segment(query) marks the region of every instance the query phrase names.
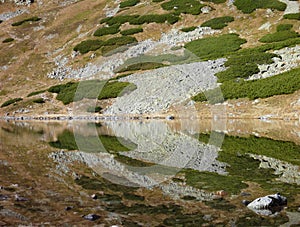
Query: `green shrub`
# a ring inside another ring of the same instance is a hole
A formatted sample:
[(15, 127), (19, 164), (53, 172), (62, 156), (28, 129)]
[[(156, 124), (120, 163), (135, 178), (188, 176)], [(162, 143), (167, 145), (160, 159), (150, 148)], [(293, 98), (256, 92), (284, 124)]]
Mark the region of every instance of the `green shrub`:
[(280, 11), (284, 11), (286, 8), (286, 4), (281, 2), (277, 0), (235, 0), (234, 3), (235, 6), (244, 13), (252, 13), (254, 10), (259, 9), (265, 9), (269, 8), (272, 9), (276, 9)]
[(29, 93), (27, 96), (28, 97), (34, 96), (45, 92), (47, 90), (39, 90), (41, 91), (37, 91)]
[(120, 3), (120, 8), (131, 7), (129, 6), (134, 6), (140, 2), (140, 0), (127, 0)]
[(227, 1), (225, 0), (202, 0), (205, 2), (211, 2), (217, 4), (224, 3)]
[(15, 99), (11, 99), (5, 102), (1, 105), (1, 108), (4, 107), (8, 106), (15, 103), (24, 100), (21, 98), (13, 98)]
[(171, 11), (169, 10), (171, 10), (178, 15), (182, 13), (185, 14), (199, 15), (201, 12), (201, 8), (205, 6), (198, 1), (196, 0), (171, 0), (167, 2), (161, 4), (161, 7), (165, 10)]
[(152, 0), (152, 2), (156, 3), (166, 1), (164, 0)]
[(262, 37), (259, 41), (265, 43), (269, 43), (283, 41), (289, 39), (299, 37), (299, 35), (298, 33), (294, 31), (285, 30), (283, 31), (279, 31), (272, 34), (268, 34)]
[(56, 99), (62, 101), (65, 105), (70, 103), (74, 101), (78, 101), (85, 98), (90, 99), (102, 99), (115, 98), (125, 93), (130, 92), (135, 89), (136, 89), (136, 85), (126, 82), (121, 82), (115, 81), (109, 82), (97, 80), (87, 80), (89, 81), (75, 82), (77, 83), (71, 82), (67, 82), (69, 83), (53, 86), (48, 89), (49, 92), (56, 93), (58, 94)]
[(104, 45), (104, 42), (100, 40), (85, 40), (78, 44), (73, 48), (74, 51), (78, 51), (82, 54), (84, 54), (90, 51), (94, 51), (100, 48)]
[(256, 63), (246, 63), (248, 64), (238, 65), (234, 65), (227, 69), (227, 70), (217, 73), (216, 75), (218, 78), (218, 82), (223, 82), (237, 78), (247, 78), (254, 74), (258, 73), (260, 71)]
[(221, 29), (227, 26), (228, 23), (234, 21), (234, 18), (230, 16), (223, 16), (225, 17), (220, 17), (211, 19), (205, 22), (200, 26), (203, 27), (211, 27), (213, 29)]
[(240, 49), (240, 45), (246, 42), (246, 40), (244, 39), (239, 38), (239, 35), (235, 34), (224, 34), (226, 35), (221, 35), (217, 37), (212, 37), (204, 38), (193, 41), (190, 42), (185, 45), (185, 48), (193, 53), (199, 57), (203, 60), (212, 59), (216, 59), (222, 57), (227, 56)]
[(44, 99), (42, 98), (38, 98), (31, 101), (34, 103), (45, 103)]
[(120, 24), (114, 24), (114, 25), (107, 27), (103, 27), (98, 29), (94, 32), (94, 36), (102, 36), (110, 34), (115, 34), (119, 32), (120, 31), (119, 26), (120, 28)]
[(282, 17), (284, 17), (284, 19), (289, 19), (300, 20), (300, 13), (295, 13), (291, 14), (286, 14)]
[[(300, 67), (281, 74), (263, 79), (258, 80), (244, 81), (243, 80), (237, 81), (232, 81), (232, 80), (224, 82), (221, 86), (222, 94), (223, 92), (224, 99), (229, 99), (248, 98), (252, 100), (259, 98), (265, 98), (270, 97), (275, 95), (290, 94), (300, 89)], [(201, 93), (191, 98), (195, 101), (206, 101), (206, 96), (202, 93)]]
[(293, 28), (293, 24), (282, 24), (278, 25), (276, 29), (278, 33), (280, 31), (284, 31), (291, 30)]
[(129, 29), (121, 31), (120, 34), (125, 36), (128, 35), (132, 35), (138, 33), (143, 32), (143, 28), (131, 28), (133, 29)]
[(119, 37), (116, 37), (109, 39), (106, 41), (105, 42), (105, 46), (112, 45), (116, 45), (120, 46), (129, 44), (137, 42), (137, 39), (133, 37), (127, 36), (123, 36)]
[(14, 41), (14, 39), (12, 38), (7, 38), (3, 40), (2, 43), (8, 43)]
[(119, 15), (121, 16), (109, 17), (105, 18), (100, 21), (101, 24), (105, 23), (111, 26), (117, 24), (123, 24), (127, 22), (131, 23), (131, 22), (136, 20), (139, 16), (140, 15)]
[(87, 110), (87, 112), (94, 113), (100, 112), (102, 109), (100, 106), (94, 107), (90, 106), (92, 107), (88, 107)]
[(194, 26), (190, 26), (192, 27), (186, 27), (181, 29), (181, 31), (185, 32), (189, 32), (194, 30), (198, 27)]
[(127, 67), (123, 67), (115, 72), (119, 73), (128, 71), (145, 70), (154, 69), (159, 68), (165, 66), (166, 66), (166, 65), (162, 63), (152, 62), (142, 62), (134, 64), (130, 65), (125, 66)]
[(21, 21), (16, 22), (11, 25), (14, 26), (19, 26), (27, 22), (31, 22), (29, 21), (33, 22), (41, 20), (41, 18), (34, 16), (35, 17), (28, 18)]

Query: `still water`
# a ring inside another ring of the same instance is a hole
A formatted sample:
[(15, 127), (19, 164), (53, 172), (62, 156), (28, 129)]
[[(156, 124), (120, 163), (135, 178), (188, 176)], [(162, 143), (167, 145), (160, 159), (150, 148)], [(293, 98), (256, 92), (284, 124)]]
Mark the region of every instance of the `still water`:
[[(1, 141), (0, 152), (0, 225), (55, 225), (144, 226), (297, 226), (300, 222), (300, 123), (294, 122), (229, 121), (224, 129), (215, 129), (210, 121), (168, 121), (152, 120), (150, 121), (64, 122), (0, 122)], [(252, 210), (242, 204), (243, 199), (251, 201), (259, 197), (277, 193), (287, 198), (287, 205), (274, 210), (266, 209), (262, 211)]]

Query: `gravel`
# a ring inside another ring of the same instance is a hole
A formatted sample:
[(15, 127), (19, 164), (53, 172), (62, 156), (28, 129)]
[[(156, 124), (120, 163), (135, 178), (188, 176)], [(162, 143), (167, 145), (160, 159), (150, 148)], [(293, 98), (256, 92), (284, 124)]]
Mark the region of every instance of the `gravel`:
[(279, 0), (279, 1), (284, 3), (287, 4), (287, 8), (285, 10), (284, 14), (288, 14), (297, 13), (299, 12), (299, 2), (297, 1), (283, 0)]

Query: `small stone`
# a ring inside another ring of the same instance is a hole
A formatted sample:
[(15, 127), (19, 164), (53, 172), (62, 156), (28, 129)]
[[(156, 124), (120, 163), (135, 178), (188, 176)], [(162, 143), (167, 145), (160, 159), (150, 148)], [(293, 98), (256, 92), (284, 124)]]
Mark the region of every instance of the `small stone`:
[(212, 220), (212, 216), (210, 215), (204, 215), (203, 218), (203, 220), (207, 221), (211, 221)]
[(247, 192), (241, 192), (241, 196), (251, 196), (251, 194)]
[(8, 197), (9, 196), (5, 195), (0, 194), (0, 201), (3, 201), (8, 199)]
[(15, 195), (15, 201), (23, 202), (24, 201), (28, 201), (28, 199), (24, 197), (21, 197), (17, 195)]
[(87, 220), (94, 221), (100, 218), (100, 216), (95, 214), (89, 214), (82, 217)]
[(64, 210), (68, 211), (74, 208), (72, 206), (68, 206), (64, 208), (66, 209)]
[(96, 194), (93, 194), (91, 197), (92, 199), (97, 200), (97, 198), (98, 198)]

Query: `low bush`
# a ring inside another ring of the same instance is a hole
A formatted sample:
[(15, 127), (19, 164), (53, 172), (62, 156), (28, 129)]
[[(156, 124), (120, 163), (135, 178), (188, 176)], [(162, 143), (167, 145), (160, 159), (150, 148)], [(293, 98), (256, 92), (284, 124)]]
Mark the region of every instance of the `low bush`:
[(300, 20), (300, 13), (293, 13), (291, 14), (286, 14), (283, 16), (285, 20), (286, 19), (299, 20)]
[(171, 0), (167, 2), (161, 4), (161, 7), (165, 10), (171, 11), (169, 10), (171, 10), (178, 15), (182, 13), (185, 14), (199, 15), (201, 12), (201, 8), (205, 6), (205, 5), (200, 3), (199, 1), (193, 0)]
[(240, 49), (240, 45), (241, 45), (247, 41), (244, 39), (239, 38), (239, 35), (235, 34), (224, 34), (226, 35), (221, 35), (217, 37), (212, 37), (204, 38), (193, 41), (190, 42), (185, 45), (185, 48), (193, 53), (202, 59), (202, 60), (215, 59), (226, 56), (228, 56), (234, 52)]
[(8, 106), (15, 103), (24, 100), (21, 98), (13, 98), (15, 99), (11, 99), (5, 102), (1, 105), (1, 108), (4, 107)]
[(65, 84), (57, 85), (53, 86), (48, 89), (49, 92), (56, 93), (58, 94), (56, 98), (61, 101), (66, 105), (72, 102), (81, 100), (85, 98), (90, 99), (102, 99), (115, 98), (125, 93), (130, 92), (135, 89), (137, 89), (135, 85), (127, 82), (123, 82), (113, 81), (109, 82), (97, 80), (88, 80), (90, 81), (75, 82), (69, 82)]
[(130, 65), (125, 66), (127, 67), (122, 67), (122, 68), (117, 70), (117, 71), (115, 72), (120, 73), (128, 71), (145, 70), (160, 68), (161, 67), (166, 66), (166, 65), (162, 63), (152, 62), (141, 62), (139, 63), (134, 64)]
[(104, 44), (106, 46), (116, 45), (120, 46), (129, 44), (137, 42), (137, 39), (133, 37), (127, 36), (123, 36), (119, 37), (116, 37), (106, 40)]
[[(296, 68), (287, 72), (274, 76), (263, 79), (257, 80), (246, 81), (242, 80), (238, 81), (234, 81), (232, 80), (224, 82), (221, 86), (222, 94), (223, 92), (224, 99), (229, 99), (248, 98), (252, 100), (259, 98), (265, 98), (270, 97), (275, 95), (290, 94), (300, 89), (300, 68)], [(203, 92), (191, 98), (195, 101), (207, 101), (206, 97)]]
[(14, 41), (14, 39), (12, 38), (7, 38), (3, 40), (2, 43), (8, 43)]
[(186, 27), (181, 29), (181, 31), (185, 32), (189, 32), (194, 30), (198, 27), (194, 26), (190, 26), (192, 27)]
[(101, 111), (103, 109), (99, 106), (95, 106), (97, 107), (89, 107), (87, 108), (87, 112), (93, 113), (97, 113)]
[(94, 32), (94, 36), (102, 36), (111, 34), (115, 34), (119, 32), (120, 30), (120, 24), (114, 24), (114, 25), (107, 27), (103, 27), (98, 29)]
[(235, 6), (244, 13), (248, 13), (247, 14), (251, 13), (257, 9), (275, 9), (280, 11), (284, 11), (286, 8), (286, 4), (281, 2), (277, 0), (235, 0), (234, 3)]
[(129, 29), (121, 31), (120, 34), (125, 36), (128, 35), (132, 35), (138, 33), (143, 32), (143, 28), (131, 28), (133, 29)]
[(279, 24), (276, 29), (278, 33), (280, 31), (284, 31), (291, 30), (293, 28), (293, 24)]
[(39, 90), (41, 91), (37, 91), (29, 93), (27, 96), (28, 97), (34, 96), (45, 92), (47, 90)]
[(13, 26), (19, 26), (27, 22), (33, 22), (41, 20), (41, 18), (34, 16), (35, 17), (28, 18), (21, 21), (16, 22), (11, 25)]
[(42, 98), (38, 98), (31, 101), (34, 103), (37, 103), (42, 104), (40, 103), (45, 103), (44, 99)]
[(288, 30), (283, 30), (285, 31), (279, 31), (272, 34), (268, 34), (259, 39), (260, 42), (267, 43), (277, 42), (282, 41), (293, 38), (299, 37), (299, 34), (297, 32)]
[(131, 7), (129, 6), (134, 6), (140, 2), (140, 0), (127, 0), (120, 3), (120, 8)]
[(236, 65), (232, 65), (231, 67), (224, 71), (217, 73), (216, 75), (218, 78), (218, 82), (222, 82), (221, 83), (226, 81), (231, 80), (238, 78), (247, 78), (254, 74), (259, 72), (260, 71), (256, 63), (246, 63), (248, 64)]
[(202, 0), (205, 2), (211, 2), (217, 4), (224, 3), (227, 1), (225, 0)]
[(227, 26), (227, 24), (235, 20), (234, 19), (234, 18), (230, 16), (225, 16), (223, 17), (219, 17), (211, 19), (205, 22), (200, 26), (203, 27), (211, 27), (213, 29), (221, 29)]
[(104, 45), (104, 42), (100, 40), (85, 40), (78, 44), (73, 48), (74, 51), (78, 51), (82, 54), (88, 53), (90, 51), (94, 51), (100, 48)]

